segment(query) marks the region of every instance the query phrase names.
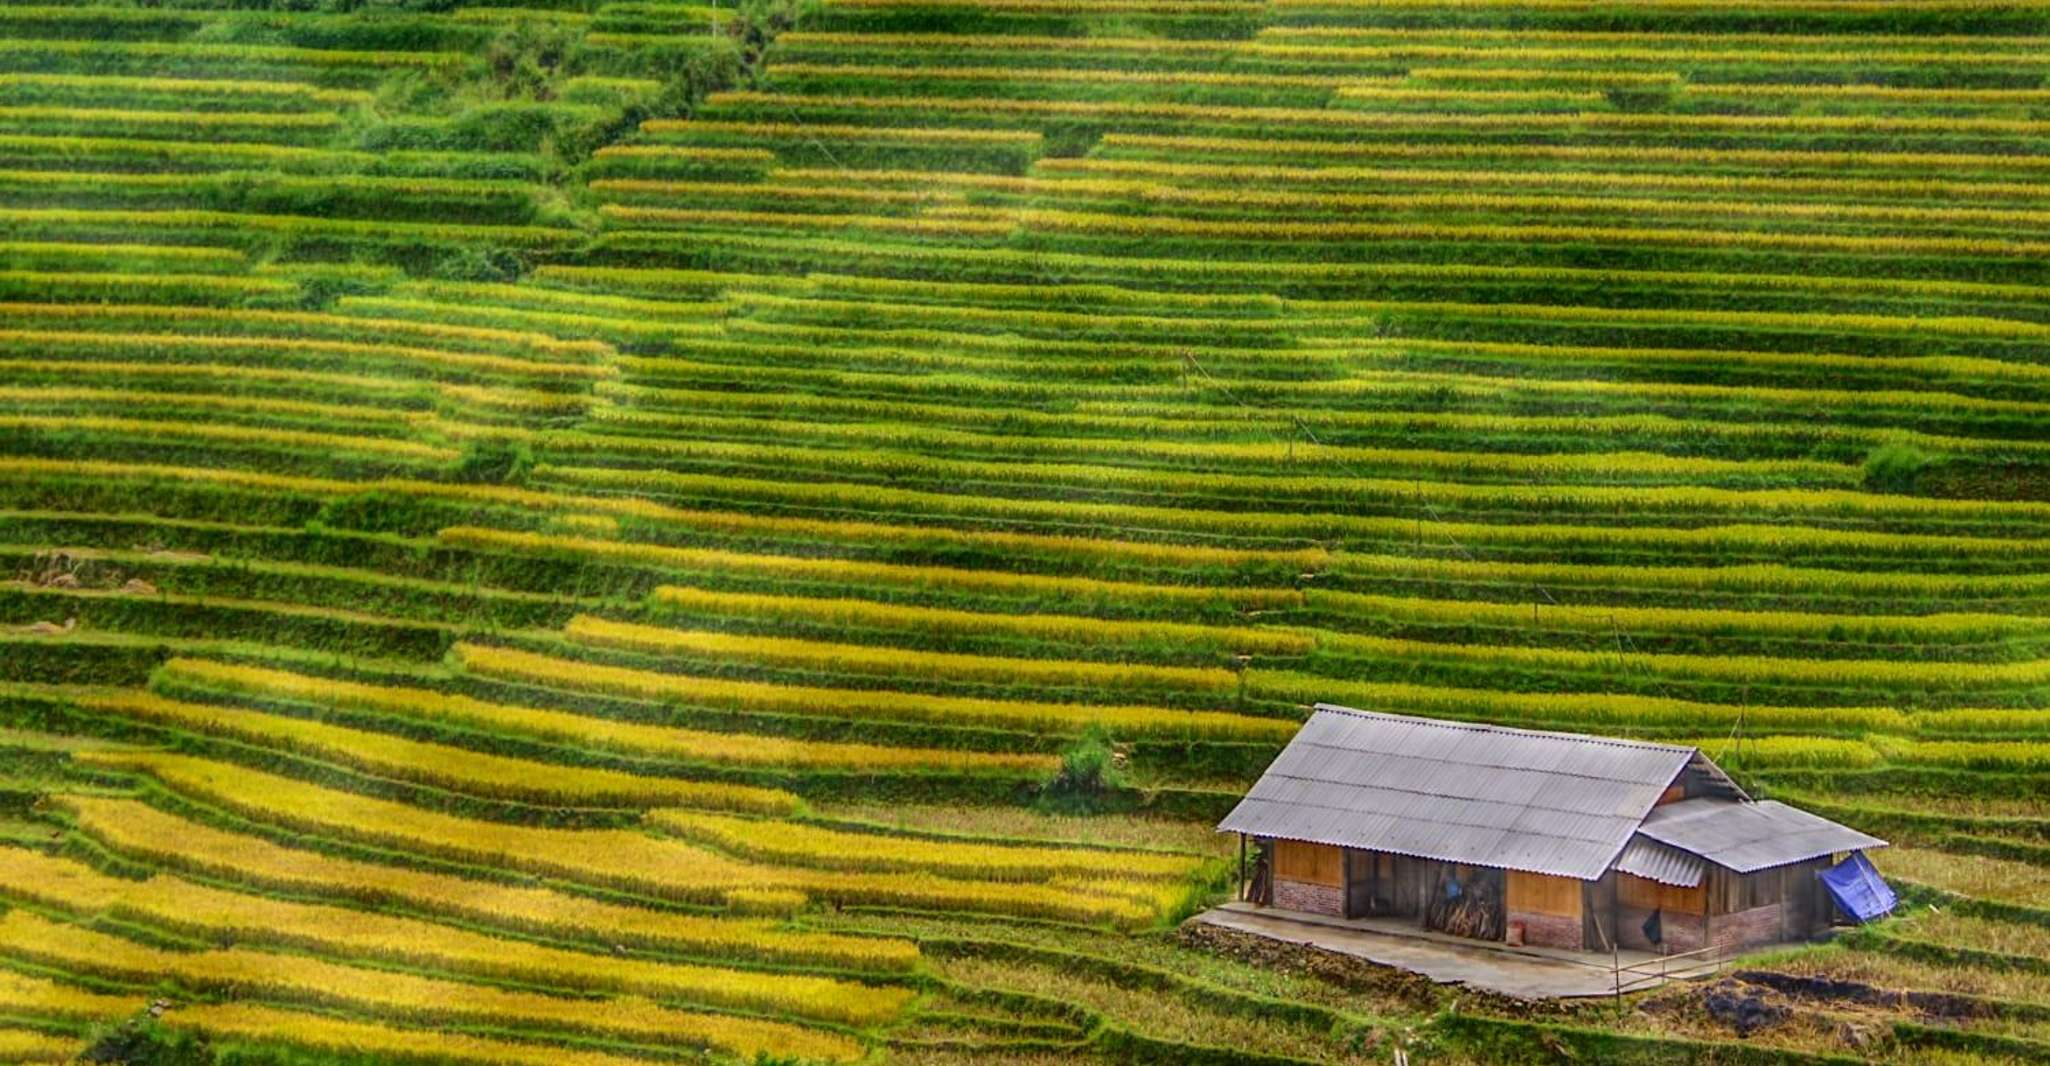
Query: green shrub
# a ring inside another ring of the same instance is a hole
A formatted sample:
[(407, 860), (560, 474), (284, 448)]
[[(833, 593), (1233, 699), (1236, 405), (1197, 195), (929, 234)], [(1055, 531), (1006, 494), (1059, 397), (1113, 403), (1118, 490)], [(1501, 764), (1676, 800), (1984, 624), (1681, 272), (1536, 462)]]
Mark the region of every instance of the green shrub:
[(1108, 733), (1099, 725), (1091, 725), (1075, 743), (1063, 751), (1059, 768), (1041, 787), (1042, 804), (1058, 809), (1078, 811), (1091, 811), (1105, 807), (1113, 798), (1124, 792), (1127, 786), (1119, 755), (1113, 746)]
[(533, 466), (533, 454), (526, 443), (498, 440), (478, 440), (467, 443), (453, 473), (455, 480), (469, 483), (516, 484), (522, 483)]
[(1867, 455), (1863, 465), (1863, 486), (1870, 491), (1907, 494), (1914, 492), (1925, 474), (1940, 461), (1940, 457), (1912, 445), (1902, 444), (1888, 444), (1877, 447)]
[(510, 282), (517, 279), (524, 270), (524, 265), (518, 256), (506, 249), (481, 245), (467, 245), (449, 251), (437, 257), (430, 268), (430, 276), (439, 280), (477, 282)]
[(119, 1063), (125, 1066), (209, 1066), (220, 1061), (204, 1036), (185, 1030), (171, 1029), (154, 1020), (130, 1019), (95, 1031), (91, 1044), (80, 1056), (80, 1061), (90, 1063)]

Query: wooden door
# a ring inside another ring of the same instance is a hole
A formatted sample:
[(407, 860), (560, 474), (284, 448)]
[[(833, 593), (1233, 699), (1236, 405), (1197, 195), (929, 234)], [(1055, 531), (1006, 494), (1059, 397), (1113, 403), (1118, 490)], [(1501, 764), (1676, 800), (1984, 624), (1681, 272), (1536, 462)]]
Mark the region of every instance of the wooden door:
[(1614, 871), (1609, 871), (1599, 881), (1582, 881), (1583, 931), (1583, 944), (1586, 950), (1609, 952), (1615, 947), (1616, 899), (1616, 881)]
[(1348, 918), (1361, 918), (1376, 912), (1375, 900), (1379, 890), (1377, 856), (1372, 851), (1345, 849), (1345, 900), (1344, 915)]

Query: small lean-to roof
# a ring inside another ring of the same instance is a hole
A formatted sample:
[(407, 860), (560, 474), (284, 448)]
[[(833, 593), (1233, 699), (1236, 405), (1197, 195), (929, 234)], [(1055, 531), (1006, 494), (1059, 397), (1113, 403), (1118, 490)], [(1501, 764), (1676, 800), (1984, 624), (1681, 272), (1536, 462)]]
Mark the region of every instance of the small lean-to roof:
[(1718, 790), (1740, 798), (1743, 794), (1695, 748), (1369, 712), (1322, 704), (1221, 825), (1220, 830), (1587, 879), (1598, 878), (1608, 869), (1667, 787), (1690, 768)]
[(1614, 864), (1615, 870), (1669, 885), (1690, 888), (1700, 884), (1706, 869), (1706, 862), (1700, 857), (1637, 834), (1633, 835)]
[(1642, 836), (1738, 872), (1745, 873), (1826, 856), (1833, 853), (1885, 847), (1887, 842), (1802, 810), (1773, 801), (1739, 802), (1713, 798), (1695, 798), (1654, 808), (1638, 830)]

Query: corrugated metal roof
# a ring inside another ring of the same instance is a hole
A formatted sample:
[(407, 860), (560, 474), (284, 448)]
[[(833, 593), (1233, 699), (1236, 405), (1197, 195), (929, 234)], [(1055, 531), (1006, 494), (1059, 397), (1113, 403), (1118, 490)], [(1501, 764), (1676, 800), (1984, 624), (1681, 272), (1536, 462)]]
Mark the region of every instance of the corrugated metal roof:
[(1706, 862), (1699, 857), (1661, 843), (1639, 834), (1632, 837), (1614, 864), (1616, 870), (1674, 886), (1692, 887), (1700, 883), (1706, 868)]
[(1885, 847), (1887, 842), (1807, 812), (1774, 801), (1738, 802), (1709, 798), (1698, 798), (1661, 806), (1651, 811), (1639, 831), (1643, 836), (1685, 851), (1725, 867), (1743, 873), (1825, 856), (1835, 852)]
[[(1375, 713), (1322, 704), (1219, 828), (1224, 831), (1393, 852), (1420, 857), (1592, 879), (1608, 868), (1669, 783), (1699, 755), (1688, 747)], [(1705, 759), (1696, 764), (1721, 776)]]

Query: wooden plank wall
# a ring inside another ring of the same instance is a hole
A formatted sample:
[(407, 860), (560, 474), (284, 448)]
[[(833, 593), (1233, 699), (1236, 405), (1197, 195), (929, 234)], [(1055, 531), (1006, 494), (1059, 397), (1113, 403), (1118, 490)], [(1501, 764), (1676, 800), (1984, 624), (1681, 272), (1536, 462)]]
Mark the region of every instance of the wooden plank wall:
[(1274, 873), (1277, 878), (1301, 882), (1337, 887), (1344, 886), (1343, 851), (1335, 846), (1284, 840), (1276, 840), (1275, 844)]
[(1582, 915), (1582, 882), (1574, 878), (1511, 870), (1507, 873), (1506, 908), (1510, 912), (1578, 918)]

